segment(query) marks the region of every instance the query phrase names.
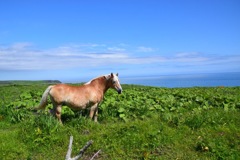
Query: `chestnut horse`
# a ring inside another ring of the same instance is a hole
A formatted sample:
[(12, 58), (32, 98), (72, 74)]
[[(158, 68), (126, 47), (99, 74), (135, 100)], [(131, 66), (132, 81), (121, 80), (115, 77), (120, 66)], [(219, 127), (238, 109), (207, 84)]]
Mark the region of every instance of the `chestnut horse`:
[(105, 92), (110, 88), (112, 88), (116, 90), (119, 94), (122, 92), (122, 88), (119, 81), (118, 76), (118, 74), (115, 74), (111, 73), (111, 74), (103, 76), (98, 77), (80, 86), (72, 86), (65, 84), (58, 84), (49, 86), (45, 91), (42, 96), (42, 97), (41, 101), (39, 105), (36, 109), (45, 109), (45, 108), (47, 104), (47, 98), (49, 94), (53, 107), (52, 114), (57, 117), (57, 118), (61, 124), (62, 123), (61, 118), (61, 113), (62, 105), (66, 105), (72, 109), (77, 110), (83, 109), (90, 108), (90, 113), (89, 115), (92, 120), (94, 116), (94, 121), (97, 122), (98, 111), (98, 107), (100, 103), (103, 99)]

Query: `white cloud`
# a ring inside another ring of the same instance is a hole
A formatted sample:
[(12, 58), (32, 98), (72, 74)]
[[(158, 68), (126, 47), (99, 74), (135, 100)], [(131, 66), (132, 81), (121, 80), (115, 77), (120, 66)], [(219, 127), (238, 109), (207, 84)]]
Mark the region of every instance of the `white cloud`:
[[(147, 66), (151, 68), (151, 66), (161, 66), (161, 70), (175, 67), (176, 71), (183, 68), (202, 69), (199, 67), (210, 68), (221, 68), (221, 66), (234, 66), (234, 68), (240, 68), (240, 56), (236, 55), (221, 56), (215, 55), (208, 55), (196, 52), (189, 52), (179, 53), (172, 55), (162, 55), (156, 54), (156, 49), (145, 47), (132, 47), (126, 44), (122, 45), (109, 46), (104, 44), (71, 44), (43, 50), (38, 49), (30, 43), (16, 43), (16, 44), (5, 46), (0, 46), (0, 70), (35, 70), (68, 69), (75, 68), (108, 67), (112, 68), (120, 66), (130, 66), (132, 67), (136, 65), (141, 71), (141, 66)], [(146, 55), (141, 54), (143, 51), (148, 52), (154, 52), (154, 55), (149, 53)], [(134, 48), (138, 48), (138, 50), (134, 50)], [(156, 68), (151, 69), (160, 70)]]
[(27, 48), (32, 46), (32, 44), (28, 42), (24, 42), (20, 43), (16, 43), (11, 46), (11, 48), (18, 50), (23, 50)]
[(139, 46), (141, 47), (137, 47), (137, 51), (140, 52), (154, 52), (156, 49), (149, 47)]
[(209, 57), (205, 56), (202, 54), (198, 52), (184, 52), (180, 53), (174, 54), (176, 55), (172, 57), (172, 60), (176, 62), (180, 62), (184, 63), (187, 62), (191, 63), (195, 62), (193, 63), (198, 62), (204, 62), (209, 61)]
[(111, 47), (107, 48), (108, 51), (113, 52), (125, 52), (127, 50), (125, 48), (115, 47)]
[(127, 54), (117, 53), (91, 53), (87, 54), (84, 54), (90, 58), (97, 59), (121, 59), (128, 58), (128, 55)]
[(175, 54), (175, 57), (180, 58), (184, 57), (182, 58), (189, 57), (195, 57), (200, 55), (200, 53), (196, 52), (182, 52)]
[(58, 69), (80, 67), (88, 67), (100, 65), (119, 64), (140, 64), (156, 62), (156, 58), (148, 57), (145, 58), (141, 57), (129, 56), (125, 48), (113, 47), (109, 47), (105, 45), (91, 44), (73, 44), (61, 46), (54, 48), (43, 50), (35, 49), (31, 43), (18, 43), (8, 46), (0, 46), (0, 70), (30, 70), (53, 69)]

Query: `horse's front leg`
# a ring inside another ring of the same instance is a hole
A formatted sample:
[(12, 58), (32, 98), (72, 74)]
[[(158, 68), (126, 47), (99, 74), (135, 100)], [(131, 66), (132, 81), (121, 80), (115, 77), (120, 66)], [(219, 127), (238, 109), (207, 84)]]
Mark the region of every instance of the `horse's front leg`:
[(94, 121), (97, 122), (98, 110), (98, 103), (97, 103), (93, 105), (90, 110), (90, 116), (89, 114), (91, 120), (92, 118), (93, 120), (93, 115), (94, 117)]
[(94, 118), (94, 122), (97, 122), (98, 114), (98, 104), (97, 107), (95, 111)]

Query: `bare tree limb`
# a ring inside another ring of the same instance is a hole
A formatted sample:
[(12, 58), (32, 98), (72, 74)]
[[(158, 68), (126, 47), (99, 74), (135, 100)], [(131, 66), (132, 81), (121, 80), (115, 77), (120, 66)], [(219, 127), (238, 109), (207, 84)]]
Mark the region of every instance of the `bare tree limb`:
[(102, 151), (100, 150), (97, 152), (96, 152), (90, 160), (92, 160)]
[(77, 160), (82, 157), (84, 153), (91, 144), (92, 146), (93, 141), (91, 140), (87, 142), (85, 146), (81, 149), (78, 155), (71, 159), (73, 160)]
[(73, 136), (70, 136), (70, 139), (68, 149), (65, 160), (70, 160), (71, 159), (72, 145), (73, 140)]
[(70, 136), (70, 140), (69, 144), (68, 149), (65, 160), (77, 160), (82, 157), (84, 153), (91, 144), (92, 146), (93, 141), (91, 140), (87, 142), (85, 146), (81, 149), (78, 155), (72, 158), (71, 157), (72, 148), (73, 136)]

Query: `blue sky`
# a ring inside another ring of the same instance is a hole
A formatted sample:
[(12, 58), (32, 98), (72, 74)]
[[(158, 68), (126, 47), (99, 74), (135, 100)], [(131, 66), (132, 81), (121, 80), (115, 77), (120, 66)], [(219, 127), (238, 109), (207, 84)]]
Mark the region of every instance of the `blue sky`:
[(114, 72), (119, 72), (121, 77), (137, 76), (160, 75), (236, 72), (240, 71), (240, 0), (89, 0), (85, 1), (71, 0), (43, 0), (39, 1), (21, 0), (0, 1), (0, 80), (24, 80), (57, 79), (63, 81), (83, 81), (97, 76)]

